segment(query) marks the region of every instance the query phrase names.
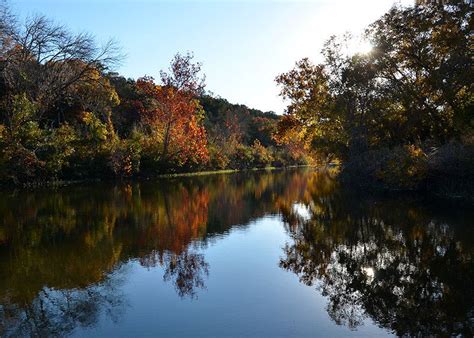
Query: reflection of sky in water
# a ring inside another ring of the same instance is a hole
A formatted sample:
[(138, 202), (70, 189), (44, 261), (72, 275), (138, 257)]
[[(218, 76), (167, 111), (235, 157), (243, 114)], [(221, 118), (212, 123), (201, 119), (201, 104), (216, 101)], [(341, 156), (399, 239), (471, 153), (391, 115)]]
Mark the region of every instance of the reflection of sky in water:
[(304, 221), (306, 221), (310, 219), (311, 217), (310, 208), (301, 203), (295, 203), (293, 206), (293, 212), (297, 215)]
[(341, 186), (329, 174), (308, 170), (207, 176), (111, 186), (106, 184), (87, 187), (73, 187), (45, 192), (18, 192), (0, 197), (0, 337), (5, 331), (22, 336), (30, 335), (121, 336), (161, 335), (168, 336), (381, 336), (389, 333), (441, 335), (452, 332), (467, 333), (472, 325), (469, 318), (473, 308), (472, 211), (437, 204), (431, 205), (416, 199), (363, 196)]
[(281, 248), (289, 239), (278, 217), (265, 217), (253, 223), (245, 230), (238, 229), (230, 232), (229, 236), (218, 240), (201, 250), (210, 266), (205, 290), (199, 290), (196, 300), (187, 298), (179, 300), (172, 285), (162, 281), (163, 272), (161, 268), (146, 269), (135, 262), (129, 263), (130, 267), (128, 278), (122, 289), (130, 304), (124, 317), (116, 323), (105, 320), (99, 322), (96, 327), (75, 331), (75, 336), (91, 335), (96, 336), (140, 336), (146, 333), (152, 336), (213, 337), (244, 336), (251, 337), (306, 336), (331, 337), (349, 335), (364, 337), (386, 335), (387, 333), (370, 322), (354, 331), (344, 326), (339, 326), (330, 320), (325, 308), (327, 300), (311, 287), (301, 284), (295, 275), (279, 268), (278, 263), (282, 253)]
[(367, 276), (367, 280), (369, 283), (373, 281), (375, 274), (375, 272), (373, 268), (369, 267), (363, 267), (362, 269), (363, 273)]

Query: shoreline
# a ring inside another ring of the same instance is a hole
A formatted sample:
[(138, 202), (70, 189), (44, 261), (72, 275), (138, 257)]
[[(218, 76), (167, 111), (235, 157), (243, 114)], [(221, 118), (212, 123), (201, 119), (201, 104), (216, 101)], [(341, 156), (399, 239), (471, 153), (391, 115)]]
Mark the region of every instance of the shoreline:
[(73, 187), (82, 184), (93, 185), (91, 184), (112, 183), (122, 184), (129, 182), (148, 182), (154, 180), (166, 180), (178, 178), (244, 173), (249, 172), (268, 172), (289, 170), (296, 169), (311, 168), (315, 170), (335, 170), (339, 171), (336, 175), (342, 183), (349, 186), (353, 189), (366, 192), (370, 194), (397, 195), (401, 194), (416, 195), (431, 199), (442, 200), (452, 203), (456, 202), (469, 205), (474, 204), (474, 200), (469, 193), (463, 192), (445, 191), (444, 194), (438, 185), (436, 191), (429, 191), (426, 186), (416, 189), (400, 189), (385, 187), (375, 182), (368, 184), (363, 180), (359, 181), (353, 177), (345, 175), (339, 166), (293, 165), (280, 167), (271, 166), (265, 167), (241, 169), (231, 169), (209, 170), (151, 175), (147, 176), (135, 176), (127, 178), (94, 178), (78, 180), (51, 180), (26, 183), (27, 184), (10, 184), (0, 185), (0, 192), (10, 192), (16, 190), (30, 190), (54, 188)]
[(108, 179), (100, 178), (96, 178), (72, 180), (57, 180), (33, 181), (29, 183), (17, 184), (8, 184), (0, 185), (0, 192), (4, 192), (17, 189), (26, 189), (55, 188), (78, 185), (84, 183), (91, 184), (95, 183), (118, 182), (148, 181), (158, 179), (165, 179), (180, 178), (202, 176), (206, 176), (222, 174), (227, 174), (262, 171), (273, 171), (302, 168), (318, 168), (317, 166), (309, 165), (291, 165), (289, 166), (278, 167), (272, 166), (259, 168), (233, 169), (229, 169), (209, 170), (188, 172), (160, 174), (147, 176), (140, 176), (140, 175), (127, 178), (118, 178), (116, 177)]

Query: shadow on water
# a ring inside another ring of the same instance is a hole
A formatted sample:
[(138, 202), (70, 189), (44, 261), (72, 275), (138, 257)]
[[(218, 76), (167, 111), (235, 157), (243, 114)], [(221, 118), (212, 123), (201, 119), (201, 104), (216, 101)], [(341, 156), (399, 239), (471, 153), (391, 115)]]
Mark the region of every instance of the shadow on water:
[(129, 273), (130, 261), (148, 268), (161, 268), (163, 281), (173, 286), (179, 297), (197, 299), (212, 269), (206, 260), (205, 249), (209, 240), (222, 240), (234, 227), (243, 227), (266, 215), (280, 215), (290, 237), (279, 266), (297, 274), (303, 283), (316, 286), (328, 300), (327, 312), (336, 323), (355, 328), (369, 317), (380, 326), (400, 335), (436, 335), (450, 333), (469, 334), (473, 328), (473, 212), (465, 210), (446, 208), (413, 198), (390, 198), (361, 196), (339, 185), (331, 175), (310, 170), (288, 171), (205, 176), (110, 186), (79, 187), (4, 194), (0, 200), (0, 332), (9, 335), (66, 335), (76, 328), (94, 326), (103, 315), (115, 322), (126, 314), (128, 301), (121, 288)]

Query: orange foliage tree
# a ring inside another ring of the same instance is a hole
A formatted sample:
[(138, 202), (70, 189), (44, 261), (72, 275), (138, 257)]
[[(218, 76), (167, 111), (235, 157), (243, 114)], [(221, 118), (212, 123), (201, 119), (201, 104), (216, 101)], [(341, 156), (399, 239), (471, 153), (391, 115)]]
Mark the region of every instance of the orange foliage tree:
[(161, 85), (155, 84), (154, 79), (150, 77), (143, 77), (137, 80), (137, 88), (145, 98), (140, 108), (141, 121), (155, 137), (154, 140), (162, 145), (159, 156), (162, 163), (176, 163), (180, 166), (192, 167), (207, 163), (209, 159), (206, 131), (202, 125), (203, 111), (197, 97), (202, 93), (204, 86), (203, 79), (199, 78), (200, 65), (191, 63), (193, 57), (190, 53), (184, 56), (177, 54), (171, 63), (170, 73), (161, 72)]

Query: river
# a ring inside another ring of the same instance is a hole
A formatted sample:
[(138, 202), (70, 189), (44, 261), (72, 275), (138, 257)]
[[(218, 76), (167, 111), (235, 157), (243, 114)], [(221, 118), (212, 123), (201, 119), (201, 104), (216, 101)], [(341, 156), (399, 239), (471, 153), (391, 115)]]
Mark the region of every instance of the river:
[(411, 195), (381, 196), (355, 191), (340, 184), (334, 175), (309, 168), (283, 171), (235, 173), (115, 184), (107, 183), (0, 193), (0, 336), (82, 336), (251, 337), (305, 337), (419, 335), (434, 336), (454, 334), (470, 336), (474, 329), (474, 210), (466, 207)]

